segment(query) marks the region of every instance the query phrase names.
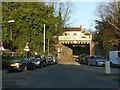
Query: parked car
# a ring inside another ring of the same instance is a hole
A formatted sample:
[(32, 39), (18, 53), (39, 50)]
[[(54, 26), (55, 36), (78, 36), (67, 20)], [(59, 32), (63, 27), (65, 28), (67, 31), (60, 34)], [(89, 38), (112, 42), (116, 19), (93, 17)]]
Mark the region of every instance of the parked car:
[(86, 63), (86, 59), (85, 61), (86, 57), (86, 56), (90, 56), (87, 54), (82, 54), (81, 57), (81, 63), (84, 64)]
[(88, 55), (86, 56), (85, 56), (84, 60), (84, 64), (88, 64), (88, 59), (91, 57)]
[(76, 63), (77, 62), (80, 62), (80, 58), (76, 57), (78, 58), (75, 58)]
[(22, 59), (15, 60), (11, 61), (8, 65), (8, 69), (7, 67), (8, 72), (15, 70), (22, 71), (35, 70), (35, 64), (31, 62), (26, 58), (24, 58)]
[(90, 56), (90, 58), (88, 60), (87, 64), (90, 65), (102, 66), (106, 64), (105, 63), (106, 59), (104, 57), (98, 56)]
[(53, 57), (49, 56), (47, 57), (46, 58), (46, 64), (49, 65), (53, 65), (54, 63)]
[(34, 56), (30, 56), (29, 60), (33, 63), (34, 63), (36, 67), (45, 67), (46, 65), (46, 58), (45, 60), (43, 56), (42, 58), (41, 55), (32, 55)]
[(58, 63), (58, 59), (57, 58), (53, 56), (53, 58), (52, 56), (54, 64), (57, 64)]

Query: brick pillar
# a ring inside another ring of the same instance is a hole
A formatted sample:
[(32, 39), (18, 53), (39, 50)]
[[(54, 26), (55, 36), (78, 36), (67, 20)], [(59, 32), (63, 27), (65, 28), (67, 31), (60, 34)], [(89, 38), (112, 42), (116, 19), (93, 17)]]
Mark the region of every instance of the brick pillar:
[(90, 55), (94, 55), (94, 42), (91, 41), (90, 44)]

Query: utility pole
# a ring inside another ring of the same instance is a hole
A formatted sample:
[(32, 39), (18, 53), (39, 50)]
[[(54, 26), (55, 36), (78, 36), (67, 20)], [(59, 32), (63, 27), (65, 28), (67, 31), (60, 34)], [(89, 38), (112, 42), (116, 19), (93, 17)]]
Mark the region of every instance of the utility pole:
[(10, 27), (10, 49), (12, 54), (12, 48), (13, 44), (12, 46), (12, 39), (13, 41), (12, 36), (13, 36), (12, 33), (12, 28), (13, 28), (11, 24)]
[(48, 39), (48, 57), (49, 55), (49, 37)]
[(45, 23), (44, 25), (44, 37), (43, 41), (44, 39), (43, 43), (44, 43), (43, 47), (43, 51), (45, 54)]

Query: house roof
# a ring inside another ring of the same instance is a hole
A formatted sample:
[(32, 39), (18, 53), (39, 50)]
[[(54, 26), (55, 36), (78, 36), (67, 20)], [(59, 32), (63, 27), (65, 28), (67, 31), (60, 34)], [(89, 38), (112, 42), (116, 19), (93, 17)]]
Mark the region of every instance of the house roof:
[(63, 29), (66, 31), (82, 31), (82, 25), (79, 26), (81, 27), (67, 27)]
[(69, 28), (64, 28), (65, 31), (81, 31), (81, 28), (73, 27)]
[(90, 33), (87, 29), (84, 33), (86, 35), (90, 35)]

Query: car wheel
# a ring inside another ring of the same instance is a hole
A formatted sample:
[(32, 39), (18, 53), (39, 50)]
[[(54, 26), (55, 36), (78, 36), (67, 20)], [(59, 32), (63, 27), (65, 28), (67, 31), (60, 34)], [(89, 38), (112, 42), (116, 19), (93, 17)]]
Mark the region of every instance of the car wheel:
[(40, 64), (36, 67), (40, 68), (41, 65)]
[(92, 65), (89, 63), (91, 62), (86, 63), (88, 64), (88, 66)]
[(44, 67), (48, 66), (46, 65), (48, 64), (44, 63)]
[(32, 70), (35, 70), (36, 68), (36, 66), (34, 64)]
[(8, 73), (13, 71), (8, 69), (7, 71)]
[(113, 63), (111, 61), (110, 63), (110, 67), (113, 67)]
[(96, 64), (97, 68), (99, 66), (97, 61)]
[(48, 62), (47, 66), (49, 66), (51, 64)]
[(44, 67), (43, 61), (40, 65), (40, 68)]
[(25, 66), (22, 71), (24, 72), (28, 71), (28, 67), (26, 66)]

